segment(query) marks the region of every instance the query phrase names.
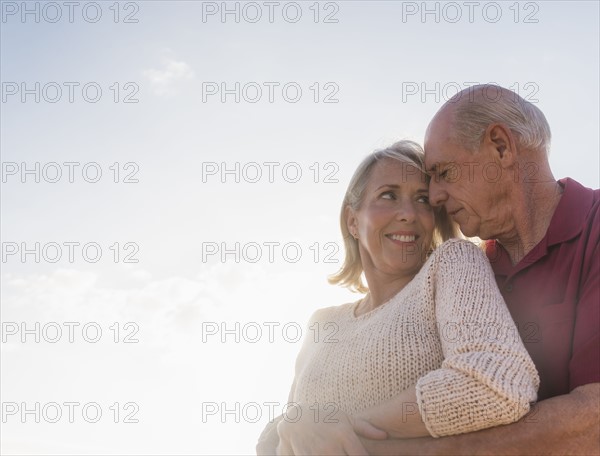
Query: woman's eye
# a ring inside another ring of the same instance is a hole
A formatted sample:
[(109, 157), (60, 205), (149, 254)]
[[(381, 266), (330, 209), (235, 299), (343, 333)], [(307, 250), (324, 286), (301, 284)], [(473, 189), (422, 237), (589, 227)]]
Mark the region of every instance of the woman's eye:
[(395, 199), (395, 196), (393, 192), (391, 191), (385, 191), (387, 192), (383, 192), (380, 196), (380, 198), (385, 199)]
[(419, 197), (418, 197), (417, 201), (425, 204), (429, 204), (429, 200), (428, 196), (421, 196)]

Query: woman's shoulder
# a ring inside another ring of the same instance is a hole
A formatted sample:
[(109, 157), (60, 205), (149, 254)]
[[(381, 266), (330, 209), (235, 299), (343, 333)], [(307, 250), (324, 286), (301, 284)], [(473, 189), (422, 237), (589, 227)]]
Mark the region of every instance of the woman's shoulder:
[(479, 245), (472, 241), (466, 239), (452, 238), (443, 243), (435, 249), (432, 255), (436, 262), (446, 263), (465, 262), (473, 262), (478, 263), (483, 261), (487, 261), (483, 250)]
[(337, 317), (350, 311), (350, 310), (357, 302), (347, 303), (318, 309), (314, 311), (309, 321), (310, 323), (317, 322), (331, 321), (332, 319)]

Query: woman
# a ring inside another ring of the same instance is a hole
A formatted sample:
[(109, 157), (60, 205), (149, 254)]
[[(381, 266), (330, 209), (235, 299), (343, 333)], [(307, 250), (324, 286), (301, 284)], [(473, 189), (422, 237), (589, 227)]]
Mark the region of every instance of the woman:
[[(470, 242), (456, 238), (440, 244), (454, 233), (444, 209), (434, 210), (428, 203), (428, 177), (424, 172), (422, 149), (415, 142), (401, 141), (366, 158), (355, 172), (343, 202), (340, 221), (346, 249), (346, 258), (341, 270), (329, 280), (367, 294), (358, 302), (318, 310), (311, 318), (309, 325), (335, 325), (334, 339), (322, 340), (306, 339), (297, 359), (295, 380), (289, 398), (295, 410), (268, 427), (262, 437), (268, 440), (277, 425), (278, 453), (287, 454), (367, 454), (357, 435), (369, 438), (406, 438), (457, 434), (513, 422), (522, 417), (536, 399), (539, 377), (497, 288), (491, 268), (482, 252)], [(363, 272), (368, 288), (360, 281)], [(267, 447), (259, 444), (259, 454)]]

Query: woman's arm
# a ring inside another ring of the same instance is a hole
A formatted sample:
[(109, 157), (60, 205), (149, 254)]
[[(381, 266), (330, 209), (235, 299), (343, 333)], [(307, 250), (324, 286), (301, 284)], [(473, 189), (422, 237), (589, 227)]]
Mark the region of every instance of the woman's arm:
[(367, 437), (361, 431), (365, 427), (365, 422), (372, 426), (385, 432), (389, 438), (398, 439), (431, 436), (424, 423), (417, 404), (416, 390), (414, 386), (405, 390), (390, 400), (376, 406), (367, 409), (355, 415), (354, 420), (355, 432), (363, 437)]
[[(270, 456), (276, 454), (276, 449), (279, 443), (279, 436), (277, 430), (278, 425), (283, 419), (285, 415), (281, 415), (268, 423), (262, 432), (257, 443), (256, 448), (257, 456)], [(293, 395), (295, 388), (295, 379), (294, 379), (288, 398), (288, 405), (292, 402)]]
[[(267, 425), (261, 436), (256, 448), (258, 455), (285, 455), (289, 454), (306, 455), (330, 455), (347, 454), (368, 455), (353, 428), (357, 427), (362, 435), (370, 439), (383, 439), (387, 437), (386, 433), (372, 426), (366, 422), (356, 425), (351, 417), (332, 402), (324, 404), (313, 403), (307, 404), (294, 402), (296, 380), (294, 380), (288, 399), (289, 407), (285, 416), (281, 416)], [(311, 343), (306, 339), (296, 360), (296, 376), (302, 370), (310, 355), (310, 350), (306, 347)], [(329, 318), (331, 308), (317, 310), (309, 321), (309, 328), (316, 322), (322, 323), (326, 321), (330, 323)]]
[(433, 280), (435, 296), (436, 317), (444, 358), (441, 368), (426, 374), (417, 381), (416, 389), (418, 406), (427, 428), (434, 437), (470, 432), (517, 421), (529, 411), (531, 405), (537, 398), (539, 378), (536, 368), (520, 338), (516, 327), (497, 287), (493, 272), (483, 252), (472, 243), (462, 240), (451, 240), (442, 245), (436, 255)]
[(271, 456), (276, 454), (276, 449), (279, 442), (279, 436), (277, 432), (277, 426), (279, 422), (283, 419), (283, 415), (281, 415), (268, 423), (262, 432), (257, 443), (256, 448), (256, 452), (257, 456)]
[[(323, 428), (323, 417), (331, 418), (331, 410), (324, 410), (320, 414), (314, 404), (297, 404), (294, 400), (294, 394), (296, 386), (296, 376), (295, 377), (288, 398), (288, 408), (286, 414), (279, 416), (267, 424), (260, 436), (256, 446), (257, 456), (263, 456), (279, 454), (315, 454), (324, 453), (325, 449), (335, 441), (331, 436), (331, 427)], [(356, 445), (362, 446), (348, 422), (346, 414), (336, 412), (335, 423), (328, 422), (324, 424), (338, 424), (336, 433), (338, 437), (337, 444), (343, 441), (345, 447), (356, 449)], [(307, 356), (307, 346), (309, 342), (306, 338), (298, 354), (295, 365), (296, 375), (302, 368)], [(315, 322), (319, 322), (324, 319), (328, 312), (328, 308), (317, 310), (310, 318), (307, 326), (310, 328)], [(367, 438), (378, 438), (377, 430), (375, 434), (365, 433)], [(322, 439), (316, 437), (323, 430), (327, 431)], [(308, 441), (316, 445), (307, 448), (304, 444)], [(349, 444), (348, 439), (354, 442)], [(310, 335), (310, 330), (305, 333)], [(367, 454), (363, 447), (363, 452)]]
[(433, 276), (436, 318), (444, 359), (441, 368), (428, 373), (419, 379), (416, 386), (406, 390), (386, 403), (367, 409), (355, 417), (387, 432), (391, 438), (435, 437), (470, 432), (516, 421), (529, 411), (530, 403), (535, 401), (539, 380), (535, 367), (520, 339), (515, 325), (502, 299), (489, 264), (481, 251), (466, 241), (450, 241), (440, 247), (436, 254)]
[(310, 405), (299, 404), (292, 406), (298, 410), (292, 415), (300, 418), (296, 421), (282, 420), (277, 428), (280, 439), (276, 452), (277, 455), (316, 455), (321, 456), (350, 454), (360, 456), (368, 456), (368, 453), (355, 432), (357, 425), (361, 435), (373, 440), (386, 438), (386, 434), (365, 422), (361, 426), (354, 423), (352, 418), (339, 408), (332, 414), (331, 407), (321, 407), (317, 404)]

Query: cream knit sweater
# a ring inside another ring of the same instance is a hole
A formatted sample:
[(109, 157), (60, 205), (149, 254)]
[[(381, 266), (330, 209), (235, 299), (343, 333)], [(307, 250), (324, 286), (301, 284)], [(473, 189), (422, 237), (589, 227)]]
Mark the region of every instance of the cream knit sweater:
[(295, 385), (290, 398), (297, 403), (335, 407), (352, 414), (386, 401), (416, 383), (418, 408), (427, 428), (433, 437), (469, 432), (518, 420), (529, 410), (530, 403), (536, 400), (539, 378), (535, 367), (520, 339), (516, 328), (499, 292), (489, 263), (481, 250), (468, 241), (452, 239), (436, 249), (413, 280), (393, 298), (370, 312), (356, 317), (354, 311), (359, 302), (317, 310), (311, 318), (308, 331), (296, 363)]

